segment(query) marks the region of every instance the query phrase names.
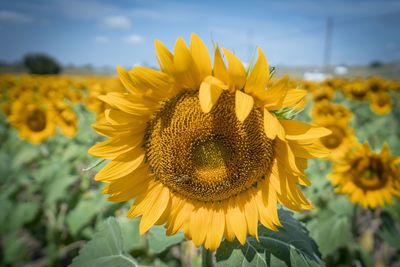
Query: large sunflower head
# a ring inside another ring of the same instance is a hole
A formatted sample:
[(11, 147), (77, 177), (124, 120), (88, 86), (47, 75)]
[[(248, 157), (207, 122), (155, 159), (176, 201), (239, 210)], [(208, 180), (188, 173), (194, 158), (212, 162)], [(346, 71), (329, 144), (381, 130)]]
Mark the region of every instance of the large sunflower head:
[(298, 184), (305, 185), (310, 184), (304, 174), (308, 158), (326, 156), (328, 151), (314, 141), (330, 132), (323, 128), (284, 118), (284, 114), (303, 105), (306, 91), (289, 88), (287, 76), (271, 84), (268, 63), (262, 51), (258, 49), (258, 58), (251, 70), (246, 70), (240, 60), (229, 50), (223, 49), (223, 55), (218, 47), (214, 50), (214, 63), (211, 62), (208, 50), (198, 36), (193, 34), (189, 46), (179, 37), (172, 54), (159, 40), (155, 42), (160, 70), (141, 67), (136, 67), (128, 71), (118, 67), (119, 76), (128, 93), (112, 92), (99, 97), (111, 107), (105, 111), (104, 117), (93, 126), (99, 133), (111, 137), (89, 149), (93, 155), (111, 160), (94, 178), (108, 183), (102, 192), (109, 194), (110, 201), (125, 201), (135, 198), (135, 202), (129, 211), (128, 217), (142, 216), (139, 231), (144, 234), (153, 224), (165, 224), (168, 235), (181, 231), (198, 246), (203, 244), (208, 249), (215, 250), (219, 245), (223, 236), (228, 240), (238, 239), (241, 243), (245, 242), (247, 234), (258, 236), (257, 227), (259, 222), (273, 230), (280, 225), (277, 210), (278, 202), (294, 210), (310, 208), (310, 204), (299, 189)]
[(374, 208), (382, 206), (386, 203), (391, 203), (394, 196), (400, 197), (400, 158), (392, 156), (387, 145), (385, 145), (380, 153), (372, 152), (368, 144), (360, 145), (355, 143), (342, 160), (334, 163), (334, 172), (329, 176), (337, 191), (348, 195), (351, 202), (359, 204), (366, 208)]

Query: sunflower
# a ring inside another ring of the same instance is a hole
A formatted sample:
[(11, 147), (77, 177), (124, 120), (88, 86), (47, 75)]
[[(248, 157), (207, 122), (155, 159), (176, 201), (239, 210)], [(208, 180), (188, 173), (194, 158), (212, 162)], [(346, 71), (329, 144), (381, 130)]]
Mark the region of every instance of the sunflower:
[(301, 80), (298, 82), (300, 87), (306, 90), (311, 92), (317, 88), (318, 87), (318, 83), (314, 81), (308, 80)]
[(367, 99), (369, 95), (369, 89), (365, 81), (360, 79), (356, 79), (347, 83), (343, 86), (343, 91), (346, 96), (353, 100), (358, 100), (362, 101)]
[(331, 131), (331, 134), (320, 138), (319, 140), (325, 147), (329, 149), (331, 153), (330, 152), (329, 158), (334, 161), (343, 156), (347, 151), (351, 144), (355, 139), (354, 133), (352, 129), (348, 127), (348, 122), (347, 118), (341, 118), (341, 119), (333, 117), (324, 117), (317, 121), (319, 125), (323, 126)]
[(391, 110), (392, 107), (391, 102), (391, 97), (388, 93), (384, 92), (381, 92), (372, 94), (371, 95), (370, 109), (374, 112), (379, 115), (383, 115), (388, 114)]
[(19, 131), (19, 135), (21, 139), (24, 139), (34, 144), (37, 144), (42, 142), (53, 135), (55, 133), (54, 114), (50, 108), (49, 109), (50, 105), (44, 100), (39, 101), (35, 102), (31, 101), (26, 101), (22, 98), (12, 103), (10, 110), (10, 114), (8, 118), (11, 124)]
[(58, 126), (59, 126), (62, 133), (63, 134), (68, 137), (72, 138), (76, 136), (77, 132), (77, 121), (78, 121), (76, 113), (70, 108), (63, 110), (59, 115), (58, 113), (57, 120)]
[(101, 117), (106, 109), (110, 107), (105, 102), (98, 100), (98, 96), (112, 92), (125, 92), (125, 88), (122, 85), (119, 79), (112, 77), (98, 77), (94, 78), (89, 78), (86, 82), (88, 90), (88, 94), (85, 100), (85, 103), (88, 109)]
[(340, 88), (345, 84), (345, 80), (340, 78), (334, 77), (336, 78), (329, 78), (324, 80), (321, 84), (323, 86), (327, 86), (331, 88), (333, 90), (337, 90), (335, 89)]
[(376, 76), (369, 78), (367, 82), (369, 90), (372, 93), (386, 92), (388, 88), (388, 82), (381, 78), (381, 77)]
[(342, 160), (334, 164), (334, 171), (329, 177), (336, 189), (337, 192), (347, 194), (351, 202), (359, 204), (365, 208), (369, 207), (374, 208), (385, 205), (385, 203), (392, 203), (394, 196), (400, 197), (400, 157), (393, 157), (390, 152), (389, 147), (385, 144), (380, 154), (372, 152), (367, 144), (362, 145), (356, 144), (349, 151)]
[(345, 121), (347, 125), (347, 123), (351, 120), (352, 114), (350, 110), (346, 108), (347, 107), (341, 104), (333, 103), (332, 103), (328, 100), (323, 100), (325, 101), (320, 101), (314, 104), (314, 105), (311, 110), (311, 115), (313, 119), (317, 124), (319, 123), (323, 123), (328, 120), (328, 121), (332, 121), (332, 119), (337, 120)]
[(247, 72), (240, 60), (230, 50), (222, 49), (227, 61), (227, 67), (219, 48), (215, 49), (213, 67), (207, 48), (198, 36), (193, 33), (189, 48), (181, 37), (177, 40), (173, 55), (159, 40), (155, 42), (160, 71), (144, 67), (136, 67), (128, 71), (118, 67), (119, 77), (129, 93), (112, 92), (99, 97), (111, 107), (105, 111), (105, 117), (93, 125), (97, 132), (111, 138), (93, 146), (89, 152), (96, 156), (111, 160), (94, 178), (107, 183), (102, 192), (111, 195), (108, 200), (120, 202), (135, 198), (135, 202), (128, 212), (129, 217), (141, 216), (140, 233), (145, 234), (153, 224), (164, 224), (169, 235), (181, 231), (198, 246), (202, 245), (209, 250), (217, 249), (223, 236), (228, 240), (238, 239), (243, 245), (248, 234), (258, 237), (258, 222), (275, 231), (280, 224), (277, 212), (278, 202), (294, 210), (308, 209), (312, 207), (297, 185), (310, 185), (304, 174), (308, 158), (325, 156), (329, 152), (314, 141), (330, 133), (327, 129), (283, 118), (286, 111), (302, 105), (306, 90), (289, 89), (287, 77), (274, 82), (269, 81), (269, 67), (263, 52), (259, 49), (256, 64)]
[(334, 97), (334, 93), (335, 93), (332, 87), (324, 85), (323, 85), (316, 87), (312, 92), (314, 102), (317, 102), (325, 100), (332, 100)]

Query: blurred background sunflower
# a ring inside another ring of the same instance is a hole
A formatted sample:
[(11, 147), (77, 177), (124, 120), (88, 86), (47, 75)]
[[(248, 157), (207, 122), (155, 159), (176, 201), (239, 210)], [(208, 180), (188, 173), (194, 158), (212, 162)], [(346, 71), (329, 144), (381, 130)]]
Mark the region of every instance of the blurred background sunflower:
[(346, 155), (340, 160), (336, 162), (333, 167), (333, 172), (329, 177), (338, 192), (347, 194), (351, 202), (361, 205), (366, 208), (372, 208), (381, 207), (388, 203), (393, 203), (393, 196), (400, 196), (399, 180), (400, 170), (399, 166), (400, 158), (392, 156), (386, 143), (380, 153), (373, 152), (367, 144), (362, 145), (358, 144), (353, 144)]

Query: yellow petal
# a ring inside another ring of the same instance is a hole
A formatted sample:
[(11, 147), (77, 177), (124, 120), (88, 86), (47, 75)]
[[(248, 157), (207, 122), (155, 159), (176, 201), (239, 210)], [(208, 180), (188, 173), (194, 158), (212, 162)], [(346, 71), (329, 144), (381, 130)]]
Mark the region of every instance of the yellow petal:
[(235, 232), (234, 232), (232, 227), (228, 219), (228, 210), (229, 204), (228, 206), (229, 201), (224, 201), (223, 203), (224, 207), (225, 221), (225, 235), (224, 233), (225, 238), (229, 241), (233, 241), (235, 238)]
[(240, 91), (236, 91), (235, 98), (235, 112), (237, 117), (240, 122), (243, 122), (248, 116), (252, 110), (253, 109), (254, 101), (253, 97), (247, 94)]
[(265, 91), (269, 78), (269, 66), (265, 57), (261, 49), (259, 47), (258, 52), (258, 59), (251, 72), (247, 79), (245, 86), (245, 92), (251, 94), (254, 92), (258, 91), (263, 90)]
[(246, 81), (246, 72), (244, 67), (240, 60), (231, 52), (223, 47), (223, 51), (227, 59), (228, 63), (228, 69), (229, 85), (230, 89), (235, 90), (239, 90), (243, 89), (244, 86)]
[[(267, 203), (269, 211), (269, 213), (274, 224), (278, 226), (282, 226), (282, 224), (280, 222), (278, 214), (277, 201), (277, 195), (273, 188), (269, 186), (268, 187), (264, 188), (268, 190), (268, 198)], [(264, 194), (264, 191), (263, 192)]]
[(192, 214), (194, 207), (194, 205), (189, 202), (185, 201), (187, 200), (182, 200), (183, 204), (181, 209), (177, 211), (175, 222), (175, 223), (173, 226), (173, 232), (176, 232), (182, 228), (183, 228), (184, 224), (188, 222), (190, 219), (190, 215)]
[(245, 192), (240, 195), (241, 196), (241, 200), (244, 204), (244, 210), (249, 234), (256, 237), (257, 240), (258, 238), (258, 211), (256, 203), (254, 199), (254, 195), (253, 194), (249, 192)]
[(109, 159), (113, 159), (124, 153), (125, 153), (138, 147), (142, 143), (143, 139), (143, 134), (128, 135), (122, 135), (111, 138), (105, 141), (100, 142), (91, 147), (88, 152), (92, 155), (102, 158)]
[(138, 122), (139, 119), (140, 121), (140, 117), (124, 112), (120, 110), (114, 109), (106, 109), (104, 114), (107, 122), (114, 125), (121, 125), (130, 124), (134, 122)]
[(296, 164), (295, 156), (289, 145), (286, 141), (282, 141), (278, 139), (277, 139), (275, 144), (276, 146), (276, 150), (275, 148), (277, 158), (280, 163), (284, 164), (285, 168), (288, 172), (289, 173), (295, 175), (302, 175), (301, 171), (298, 168)]
[(288, 90), (283, 100), (282, 105), (280, 108), (286, 108), (286, 107), (299, 109), (303, 106), (297, 104), (300, 103), (302, 100), (303, 102), (301, 103), (305, 104), (305, 100), (304, 102), (303, 100), (307, 94), (307, 92), (306, 90), (298, 89), (290, 89), (292, 90)]
[(148, 189), (149, 183), (152, 177), (148, 175), (148, 167), (144, 165), (134, 171), (128, 175), (112, 181), (107, 185), (109, 186), (102, 191), (106, 194), (111, 194), (108, 200), (115, 202), (127, 201), (133, 198), (135, 198), (140, 194)]
[(122, 177), (131, 173), (137, 169), (144, 161), (144, 153), (142, 148), (136, 148), (134, 151), (137, 155), (131, 154), (132, 157), (130, 161), (111, 161), (100, 170), (95, 176), (95, 180), (108, 181)]
[(211, 111), (213, 107), (217, 102), (221, 94), (225, 87), (223, 83), (216, 78), (211, 76), (208, 76), (209, 79), (206, 78), (201, 84), (199, 91), (199, 99), (201, 108), (204, 113), (207, 113)]
[(150, 203), (148, 207), (144, 212), (140, 222), (139, 229), (140, 234), (142, 235), (145, 233), (154, 225), (164, 212), (168, 205), (170, 200), (170, 196), (169, 189), (161, 184), (152, 191), (155, 196), (154, 201)]
[(191, 53), (194, 60), (200, 73), (200, 79), (202, 80), (206, 77), (210, 75), (211, 75), (211, 62), (209, 52), (207, 48), (203, 42), (199, 37), (199, 36), (194, 33), (193, 32), (191, 36), (190, 49)]
[(289, 144), (291, 149), (295, 155), (296, 157), (305, 158), (318, 158), (327, 157), (331, 153), (329, 149), (325, 148), (319, 141), (312, 142), (290, 141), (289, 140)]
[(146, 67), (137, 66), (130, 70), (129, 73), (132, 83), (135, 88), (138, 88), (141, 93), (145, 93), (149, 94), (154, 97), (162, 98), (166, 98), (170, 96), (174, 85), (174, 80), (168, 75), (163, 72)]
[(173, 75), (175, 72), (174, 61), (172, 53), (168, 50), (162, 42), (158, 40), (155, 41), (155, 46), (157, 54), (157, 60), (159, 64), (162, 71), (168, 74)]
[(129, 74), (123, 67), (119, 66), (117, 66), (117, 72), (120, 80), (123, 85), (126, 89), (132, 93), (137, 94), (139, 94), (139, 91), (133, 84)]
[(260, 196), (257, 195), (255, 199), (255, 200), (257, 204), (259, 215), (258, 215), (260, 219), (260, 223), (266, 227), (274, 231), (278, 230), (277, 229), (275, 225), (272, 222), (269, 215), (268, 210), (264, 205), (262, 202), (261, 195), (261, 193), (259, 193)]
[(127, 216), (130, 218), (134, 218), (143, 214), (156, 199), (157, 198), (157, 194), (160, 190), (160, 187), (158, 182), (151, 181), (147, 190), (142, 192), (135, 200), (135, 201), (134, 205), (132, 205), (128, 212)]
[(282, 140), (286, 139), (285, 138), (285, 133), (284, 129), (275, 115), (271, 113), (265, 107), (264, 112), (264, 129), (265, 133), (268, 138), (274, 140), (277, 136)]
[[(98, 133), (102, 135), (113, 137), (121, 134), (125, 134), (129, 133), (132, 129), (132, 126), (128, 124), (122, 125), (114, 125), (106, 124), (99, 122), (97, 122), (91, 125), (95, 130)], [(141, 131), (143, 130), (138, 130)]]
[(304, 123), (299, 121), (291, 120), (280, 120), (280, 122), (284, 129), (286, 134), (286, 139), (293, 140), (297, 140), (316, 139), (321, 137), (326, 136), (332, 133), (333, 132), (323, 127), (312, 126), (312, 125)]
[(282, 104), (286, 95), (288, 91), (288, 84), (289, 80), (288, 76), (285, 76), (275, 83), (265, 91), (258, 91), (254, 93), (255, 96), (263, 102), (264, 107), (271, 111), (274, 110), (278, 110), (282, 108)]
[(219, 247), (224, 232), (225, 224), (225, 219), (224, 214), (222, 208), (216, 207), (219, 204), (214, 204), (214, 207), (212, 208), (211, 215), (209, 218), (210, 222), (205, 242), (204, 247), (212, 251), (214, 251)]
[(218, 47), (215, 48), (214, 62), (213, 75), (217, 78), (222, 81), (226, 84), (229, 82), (228, 74), (227, 69), (221, 55), (220, 51)]
[(178, 37), (174, 50), (174, 64), (176, 72), (175, 76), (183, 88), (188, 89), (198, 89), (200, 85), (201, 81), (199, 72), (191, 54), (182, 37)]
[(209, 210), (203, 203), (199, 203), (195, 205), (195, 209), (192, 211), (190, 219), (190, 232), (192, 239), (192, 240), (197, 247), (198, 247), (203, 244), (204, 241), (206, 237), (207, 230), (209, 226), (210, 211)]
[(246, 220), (244, 214), (244, 210), (239, 208), (239, 204), (238, 206), (239, 201), (236, 196), (236, 198), (230, 198), (229, 203), (228, 210), (226, 218), (229, 222), (231, 228), (235, 234), (237, 238), (242, 245), (244, 245), (246, 241), (247, 231), (247, 225)]
[(157, 108), (154, 104), (150, 105), (150, 104), (140, 100), (136, 97), (133, 96), (115, 92), (111, 92), (106, 95), (100, 95), (98, 98), (113, 107), (121, 110), (132, 115), (138, 116), (151, 115), (156, 108)]

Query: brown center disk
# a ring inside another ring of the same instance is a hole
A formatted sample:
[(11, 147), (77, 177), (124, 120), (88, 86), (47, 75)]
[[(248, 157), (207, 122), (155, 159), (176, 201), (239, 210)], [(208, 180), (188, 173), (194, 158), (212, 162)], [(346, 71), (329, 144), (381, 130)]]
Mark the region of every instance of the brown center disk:
[(146, 156), (152, 170), (158, 179), (166, 186), (172, 190), (190, 199), (202, 201), (216, 201), (223, 200), (246, 190), (257, 183), (261, 179), (269, 174), (274, 157), (273, 140), (267, 138), (264, 132), (262, 112), (255, 107), (243, 123), (238, 121), (235, 114), (235, 102), (234, 95), (224, 92), (210, 113), (206, 114), (201, 110), (197, 92), (184, 92), (165, 103), (162, 109), (156, 114), (147, 127), (145, 140)]
[(323, 137), (320, 139), (324, 146), (325, 146), (330, 149), (334, 149), (340, 146), (346, 134), (342, 128), (335, 125), (330, 125), (325, 127), (332, 131), (332, 132), (330, 135)]
[(46, 125), (46, 114), (42, 110), (36, 109), (27, 117), (26, 122), (30, 130), (34, 132), (39, 132), (45, 129)]
[(368, 191), (377, 190), (383, 188), (389, 180), (390, 172), (388, 169), (386, 169), (382, 161), (379, 157), (372, 156), (372, 157), (360, 159), (357, 160), (352, 164), (353, 168), (352, 168), (355, 173), (353, 182), (359, 187), (363, 189)]

